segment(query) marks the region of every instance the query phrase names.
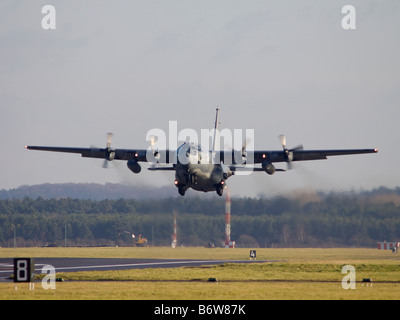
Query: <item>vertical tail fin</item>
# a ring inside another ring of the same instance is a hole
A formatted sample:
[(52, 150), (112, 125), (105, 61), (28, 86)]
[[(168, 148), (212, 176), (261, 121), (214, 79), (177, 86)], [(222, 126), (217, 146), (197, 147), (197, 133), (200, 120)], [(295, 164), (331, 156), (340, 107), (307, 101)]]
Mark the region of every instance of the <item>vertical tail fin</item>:
[[(216, 117), (214, 130), (213, 147), (212, 149), (213, 153), (216, 151), (216, 146), (218, 150), (220, 149), (219, 146), (219, 116), (220, 106), (218, 105), (216, 109)], [(218, 145), (215, 144), (218, 143)]]

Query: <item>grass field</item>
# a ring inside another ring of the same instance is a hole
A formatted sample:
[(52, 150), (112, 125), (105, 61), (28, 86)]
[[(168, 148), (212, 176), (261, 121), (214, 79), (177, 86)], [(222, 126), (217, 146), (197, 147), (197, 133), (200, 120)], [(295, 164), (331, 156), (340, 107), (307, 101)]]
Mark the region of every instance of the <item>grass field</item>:
[[(115, 271), (58, 273), (56, 277), (62, 277), (65, 281), (56, 283), (56, 289), (43, 289), (39, 280), (35, 284), (35, 290), (30, 291), (27, 284), (18, 284), (18, 290), (14, 290), (14, 282), (0, 282), (0, 299), (112, 299), (175, 300), (179, 299), (202, 300), (225, 299), (229, 300), (300, 299), (400, 299), (400, 255), (377, 249), (347, 249), (257, 249), (257, 260), (268, 260), (276, 262), (248, 264), (225, 264), (216, 266), (169, 268)], [(145, 258), (214, 259), (249, 260), (249, 249), (169, 248), (149, 247), (147, 248), (34, 248), (0, 249), (0, 257), (74, 257)], [(345, 275), (341, 273), (343, 265), (351, 265), (355, 267), (356, 275), (356, 289), (343, 289), (341, 281)], [(374, 286), (362, 285), (362, 278), (371, 278)], [(218, 278), (218, 283), (207, 282), (207, 278)]]

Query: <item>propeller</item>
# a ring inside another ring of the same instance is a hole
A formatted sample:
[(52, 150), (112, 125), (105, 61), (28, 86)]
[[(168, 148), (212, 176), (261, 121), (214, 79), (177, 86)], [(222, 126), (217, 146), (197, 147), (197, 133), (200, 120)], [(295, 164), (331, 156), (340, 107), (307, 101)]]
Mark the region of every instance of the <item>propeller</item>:
[[(247, 146), (253, 141), (249, 138), (245, 138), (247, 139), (243, 142), (243, 144), (240, 150), (240, 154), (238, 153), (239, 151), (235, 149), (231, 146), (232, 145), (227, 143), (226, 142), (225, 147), (226, 150), (231, 149), (234, 153), (233, 157), (241, 157), (242, 163), (240, 164), (246, 164), (247, 158)], [(237, 160), (239, 161), (239, 159), (237, 159), (233, 158), (232, 161)]]
[[(146, 154), (148, 162), (151, 164), (151, 168), (155, 168), (157, 166), (155, 165), (159, 163), (160, 156), (157, 145), (158, 137), (153, 135), (151, 136), (150, 137), (150, 147), (147, 151), (148, 153)], [(151, 149), (151, 154), (149, 153), (150, 151)]]
[(156, 144), (157, 144), (158, 138), (157, 136), (151, 136), (150, 143), (150, 145), (152, 150), (153, 156), (157, 159), (159, 159), (159, 153), (158, 148)]
[(251, 145), (252, 140), (250, 138), (246, 138), (245, 142), (243, 144), (241, 151), (242, 160), (244, 164), (247, 162), (247, 147), (250, 143)]
[(293, 156), (293, 151), (302, 150), (303, 150), (303, 145), (299, 145), (293, 148), (287, 150), (286, 139), (285, 135), (281, 134), (283, 135), (279, 135), (280, 142), (281, 142), (284, 153), (284, 158), (287, 164), (287, 169), (289, 170), (293, 168), (292, 164)]
[(108, 168), (108, 163), (114, 159), (115, 155), (115, 150), (112, 148), (111, 147), (112, 137), (113, 139), (113, 134), (109, 132), (107, 134), (106, 144), (105, 157), (105, 159), (103, 164), (103, 168)]

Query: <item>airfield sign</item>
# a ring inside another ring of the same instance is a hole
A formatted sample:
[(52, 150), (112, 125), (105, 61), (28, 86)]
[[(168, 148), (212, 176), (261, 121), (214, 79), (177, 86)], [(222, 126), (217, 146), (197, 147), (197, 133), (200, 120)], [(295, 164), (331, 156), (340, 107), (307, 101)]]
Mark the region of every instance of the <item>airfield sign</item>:
[(34, 275), (35, 267), (34, 259), (28, 258), (14, 258), (14, 282), (27, 282), (31, 283), (34, 279)]

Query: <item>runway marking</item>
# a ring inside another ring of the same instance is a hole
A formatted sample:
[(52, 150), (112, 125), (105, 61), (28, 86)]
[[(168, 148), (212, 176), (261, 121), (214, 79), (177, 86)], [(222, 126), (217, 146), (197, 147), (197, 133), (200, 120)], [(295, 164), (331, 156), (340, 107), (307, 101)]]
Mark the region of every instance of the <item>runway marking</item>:
[(11, 267), (14, 265), (5, 263), (0, 263), (0, 268), (5, 267)]
[(9, 268), (13, 268), (13, 264), (5, 263), (0, 263), (0, 273), (12, 273), (13, 271), (13, 269), (7, 269)]
[[(93, 272), (97, 269), (112, 268), (118, 268), (141, 267), (177, 265), (203, 265), (212, 264), (214, 265), (226, 263), (249, 263), (248, 260), (190, 260), (176, 261), (172, 261), (150, 262), (123, 264), (92, 265), (72, 266), (71, 267), (55, 266), (56, 271), (60, 272), (68, 270), (79, 270), (92, 269)], [(0, 263), (0, 273), (13, 273), (13, 269), (7, 269), (9, 268), (13, 268), (13, 265), (8, 263)], [(35, 271), (41, 272), (42, 269), (41, 266), (47, 265), (43, 263), (35, 263)], [(264, 262), (272, 262), (270, 261), (252, 261), (260, 263)]]
[(211, 263), (215, 264), (226, 263), (235, 263), (244, 262), (244, 260), (223, 260), (219, 261), (213, 260), (199, 260), (197, 261), (182, 261), (160, 262), (139, 263), (127, 264), (121, 264), (99, 265), (86, 266), (66, 267), (56, 267), (57, 270), (61, 269), (64, 270), (82, 269), (101, 268), (123, 267), (146, 266), (164, 265), (187, 264), (204, 264)]

